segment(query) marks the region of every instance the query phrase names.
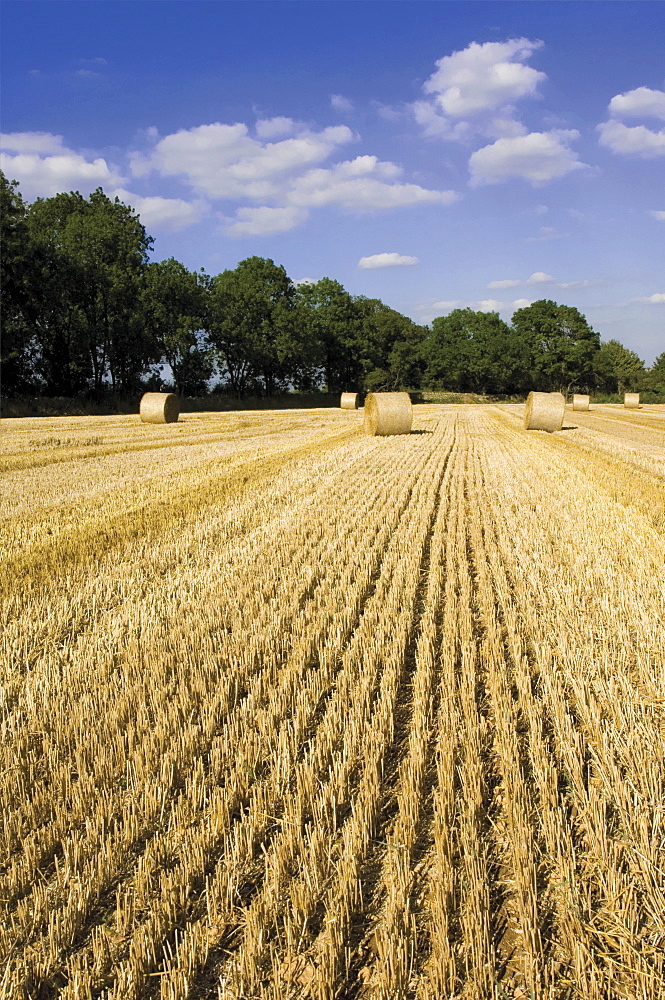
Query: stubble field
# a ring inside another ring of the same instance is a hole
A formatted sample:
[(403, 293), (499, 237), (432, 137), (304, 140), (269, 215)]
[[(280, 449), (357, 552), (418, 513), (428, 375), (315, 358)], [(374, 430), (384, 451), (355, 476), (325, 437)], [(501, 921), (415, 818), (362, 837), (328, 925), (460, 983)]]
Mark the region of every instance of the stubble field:
[(0, 997), (69, 1000), (441, 1000), (663, 1000), (665, 996), (665, 407), (568, 409), (561, 433), (524, 432), (521, 406), (418, 406), (412, 434), (389, 438), (363, 437), (360, 413), (334, 410), (185, 414), (175, 426), (140, 425), (137, 417), (2, 420), (3, 534), (0, 801)]

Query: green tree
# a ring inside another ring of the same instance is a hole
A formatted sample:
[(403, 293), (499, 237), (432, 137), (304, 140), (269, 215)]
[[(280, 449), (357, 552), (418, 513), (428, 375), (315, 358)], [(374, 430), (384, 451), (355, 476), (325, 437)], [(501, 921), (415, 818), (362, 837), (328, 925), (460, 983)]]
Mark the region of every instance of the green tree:
[(38, 335), (47, 392), (68, 394), (87, 387), (99, 392), (107, 380), (114, 389), (128, 390), (136, 387), (153, 357), (154, 346), (145, 330), (142, 315), (142, 282), (152, 241), (134, 212), (117, 198), (110, 200), (99, 187), (87, 200), (77, 192), (37, 200), (30, 208), (27, 219), (32, 238), (39, 251), (43, 296)]
[(294, 359), (285, 357), (289, 343), (289, 323), (293, 313), (295, 288), (284, 268), (271, 260), (254, 256), (240, 262), (235, 269), (225, 271), (213, 278), (211, 284), (208, 328), (209, 340), (216, 350), (221, 372), (227, 385), (234, 394), (242, 396), (249, 391), (261, 391), (270, 397), (276, 390), (289, 386)]
[(591, 328), (586, 319), (575, 307), (560, 305), (550, 300), (538, 300), (529, 306), (516, 311), (512, 318), (512, 328), (522, 340), (529, 357), (529, 388), (541, 391), (557, 391), (568, 392), (574, 389), (586, 389), (592, 386), (594, 381), (594, 359), (600, 345), (599, 335)]
[(358, 359), (363, 369), (363, 388), (368, 391), (397, 390), (420, 387), (424, 365), (421, 352), (421, 346), (426, 334), (425, 328), (416, 324), (409, 318), (388, 306), (378, 299), (356, 297), (354, 301), (360, 313), (362, 322), (358, 343), (359, 351)]
[(652, 391), (660, 394), (665, 398), (665, 350), (656, 358), (652, 367), (648, 370), (646, 380), (646, 387)]
[(10, 182), (0, 170), (0, 288), (2, 292), (2, 337), (0, 345), (0, 359), (2, 367), (2, 392), (8, 396), (33, 391), (39, 386), (36, 371), (38, 349), (35, 334), (36, 309), (39, 290), (35, 252), (26, 221), (27, 211), (15, 180)]
[(638, 391), (643, 387), (645, 380), (645, 370), (644, 363), (635, 352), (626, 348), (615, 338), (601, 344), (594, 357), (594, 374), (597, 387), (608, 393), (623, 393), (627, 391)]
[(208, 317), (208, 294), (210, 279), (202, 272), (191, 272), (182, 264), (173, 258), (164, 261), (150, 263), (146, 270), (143, 295), (146, 326), (157, 346), (159, 353), (171, 368), (175, 390), (181, 395), (195, 396), (205, 393), (214, 369), (212, 352), (206, 341), (204, 332)]
[(353, 298), (340, 283), (325, 276), (316, 283), (306, 283), (298, 286), (298, 298), (301, 311), (306, 314), (307, 342), (311, 345), (310, 365), (315, 357), (318, 362), (319, 380), (330, 392), (346, 389), (360, 389), (363, 372), (363, 361), (361, 356), (362, 320), (360, 311)]
[(426, 364), (425, 381), (428, 386), (460, 392), (472, 392), (499, 395), (521, 392), (525, 382), (528, 356), (521, 338), (495, 313), (487, 313), (466, 308), (453, 310), (448, 316), (438, 317), (433, 321), (431, 333), (424, 342), (422, 350)]

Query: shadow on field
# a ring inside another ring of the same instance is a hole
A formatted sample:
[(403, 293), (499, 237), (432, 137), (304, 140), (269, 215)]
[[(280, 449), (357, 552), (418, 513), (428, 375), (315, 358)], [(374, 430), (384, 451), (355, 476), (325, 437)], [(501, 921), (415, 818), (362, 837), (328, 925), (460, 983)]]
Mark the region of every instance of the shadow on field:
[(432, 434), (435, 432), (430, 429), (414, 429), (409, 432), (412, 435), (428, 434)]

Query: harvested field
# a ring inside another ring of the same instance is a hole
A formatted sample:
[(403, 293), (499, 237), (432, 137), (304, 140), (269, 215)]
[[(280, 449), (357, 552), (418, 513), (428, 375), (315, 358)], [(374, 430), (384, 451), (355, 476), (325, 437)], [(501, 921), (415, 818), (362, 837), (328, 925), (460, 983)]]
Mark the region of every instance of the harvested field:
[(523, 405), (416, 405), (412, 433), (389, 438), (362, 435), (362, 411), (329, 410), (186, 414), (173, 425), (146, 425), (134, 417), (37, 418), (2, 421), (3, 505), (0, 893), (0, 997), (36, 1000), (442, 1000), (665, 1000), (665, 407), (567, 409), (561, 432), (523, 431)]

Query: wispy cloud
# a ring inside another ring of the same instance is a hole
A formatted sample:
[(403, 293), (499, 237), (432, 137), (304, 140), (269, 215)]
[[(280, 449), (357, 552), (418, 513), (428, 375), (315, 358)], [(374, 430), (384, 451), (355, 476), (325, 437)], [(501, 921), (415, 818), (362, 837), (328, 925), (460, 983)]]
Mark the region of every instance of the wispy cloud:
[(372, 269), (390, 267), (412, 266), (419, 264), (419, 258), (415, 256), (403, 255), (396, 253), (381, 253), (360, 258), (357, 266), (362, 269)]
[(333, 94), (330, 99), (331, 107), (335, 110), (342, 113), (347, 113), (353, 111), (353, 102), (344, 96), (337, 94)]

